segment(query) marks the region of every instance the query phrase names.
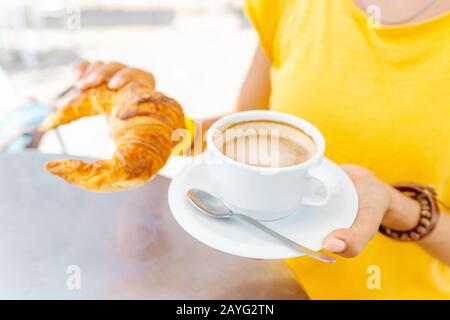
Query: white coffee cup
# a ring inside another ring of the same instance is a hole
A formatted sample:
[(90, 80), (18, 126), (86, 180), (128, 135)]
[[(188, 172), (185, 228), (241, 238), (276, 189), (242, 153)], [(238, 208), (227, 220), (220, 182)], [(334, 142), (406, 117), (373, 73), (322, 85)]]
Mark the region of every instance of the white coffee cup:
[[(323, 163), (325, 148), (325, 141), (322, 134), (315, 126), (304, 120), (288, 114), (272, 111), (247, 111), (233, 114), (220, 119), (211, 126), (206, 135), (207, 142), (206, 161), (210, 178), (214, 189), (213, 192), (218, 196), (232, 209), (238, 212), (246, 214), (260, 221), (268, 221), (282, 219), (296, 211), (302, 206), (324, 206), (337, 191), (339, 187), (336, 177)], [(230, 125), (255, 120), (267, 120), (285, 123), (300, 129), (312, 138), (316, 147), (316, 153), (304, 162), (289, 167), (270, 168), (253, 166), (239, 162), (225, 156), (219, 149), (214, 142), (217, 132)]]

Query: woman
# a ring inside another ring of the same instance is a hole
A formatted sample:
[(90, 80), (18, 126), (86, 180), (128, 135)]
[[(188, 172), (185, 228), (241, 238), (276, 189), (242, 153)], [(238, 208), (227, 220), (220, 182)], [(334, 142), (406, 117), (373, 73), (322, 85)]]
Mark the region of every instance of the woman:
[[(450, 216), (440, 207), (441, 214), (434, 228), (428, 223), (422, 234), (407, 242), (391, 238), (406, 236), (403, 232), (417, 227), (423, 210), (432, 206), (432, 202), (422, 202), (389, 185), (406, 180), (421, 185), (433, 184), (440, 200), (450, 204), (450, 23), (450, 0), (360, 0), (246, 0), (245, 10), (260, 36), (260, 43), (238, 100), (238, 111), (264, 107), (290, 113), (311, 121), (323, 132), (327, 140), (327, 156), (338, 163), (355, 163), (342, 166), (356, 186), (360, 200), (359, 215), (351, 228), (335, 230), (324, 239), (322, 247), (343, 257), (334, 265), (323, 265), (311, 259), (292, 259), (287, 262), (311, 297), (315, 299), (357, 299), (450, 298)], [(134, 80), (153, 83), (151, 74), (115, 63), (108, 64), (83, 62), (78, 66), (79, 86), (88, 88), (106, 81), (112, 89)], [(364, 13), (368, 7), (374, 14), (374, 20)], [(391, 234), (384, 235), (378, 232), (380, 228)]]

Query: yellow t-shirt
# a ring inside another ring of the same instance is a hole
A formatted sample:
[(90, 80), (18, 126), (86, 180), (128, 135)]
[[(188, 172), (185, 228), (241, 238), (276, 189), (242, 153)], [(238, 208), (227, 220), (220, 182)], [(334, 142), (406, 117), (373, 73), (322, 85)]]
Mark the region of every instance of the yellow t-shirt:
[[(323, 133), (327, 142), (326, 156), (338, 163), (354, 163), (367, 167), (387, 183), (407, 181), (434, 185), (441, 199), (450, 204), (450, 13), (425, 22), (407, 26), (374, 28), (363, 12), (350, 0), (246, 0), (245, 9), (259, 35), (263, 48), (272, 63), (271, 76), (272, 91), (270, 102), (271, 109), (293, 114), (308, 120), (317, 126)], [(416, 244), (397, 242), (378, 234), (368, 245), (360, 256), (351, 259), (340, 258), (334, 265), (326, 265), (307, 258), (291, 259), (288, 263), (312, 299), (450, 299), (450, 269), (431, 257)]]

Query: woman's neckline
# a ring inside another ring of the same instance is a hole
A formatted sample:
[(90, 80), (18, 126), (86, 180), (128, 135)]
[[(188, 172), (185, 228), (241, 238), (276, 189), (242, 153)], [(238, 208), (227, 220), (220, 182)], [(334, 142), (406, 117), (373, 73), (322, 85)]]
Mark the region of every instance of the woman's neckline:
[[(382, 24), (379, 30), (388, 31), (396, 31), (412, 29), (428, 26), (444, 21), (450, 17), (450, 10), (431, 18), (416, 22), (394, 25), (390, 25)], [(350, 7), (359, 17), (364, 19), (368, 19), (369, 17), (365, 11), (353, 0), (343, 0), (348, 3)]]

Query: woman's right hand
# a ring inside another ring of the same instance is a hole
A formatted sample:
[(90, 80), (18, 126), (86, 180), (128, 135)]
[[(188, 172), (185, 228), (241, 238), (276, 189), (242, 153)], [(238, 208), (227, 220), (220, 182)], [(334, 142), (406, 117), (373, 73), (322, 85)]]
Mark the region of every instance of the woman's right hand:
[(134, 68), (132, 68), (117, 62), (106, 63), (99, 61), (91, 62), (84, 60), (76, 64), (75, 68), (76, 78), (76, 87), (80, 89), (84, 90), (98, 86), (104, 83), (106, 83), (109, 89), (117, 90), (131, 82), (137, 81), (154, 89), (155, 83), (154, 78), (152, 74), (142, 70)]

